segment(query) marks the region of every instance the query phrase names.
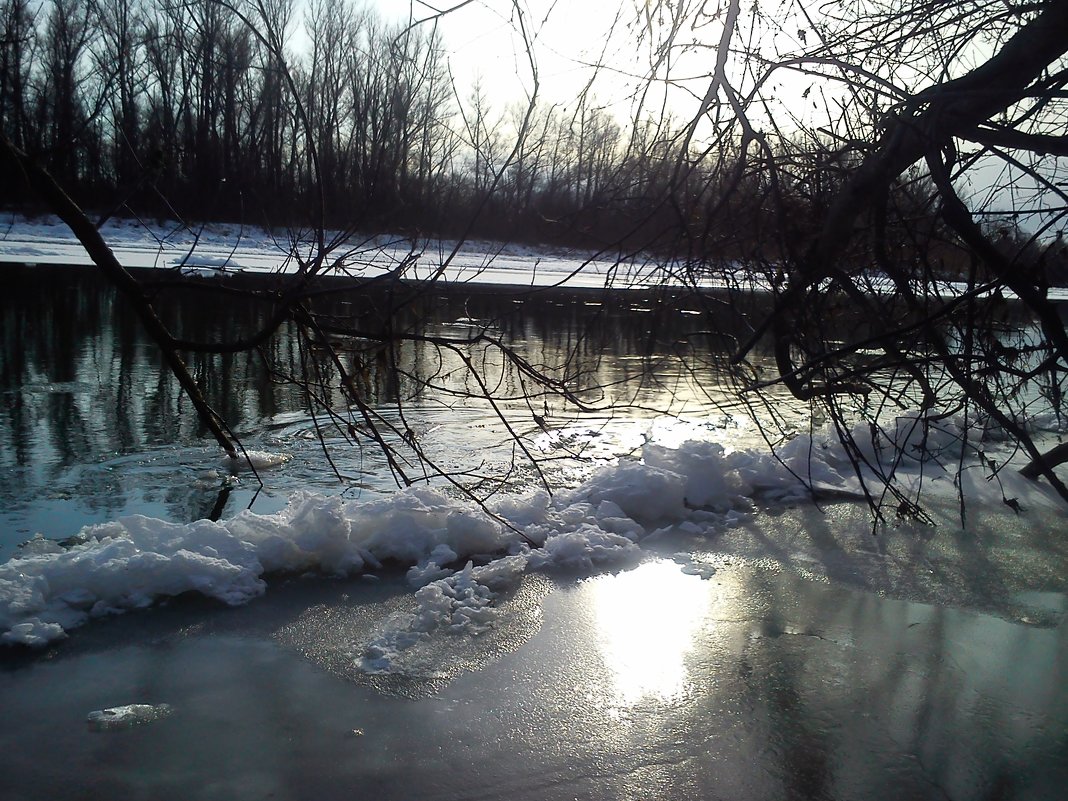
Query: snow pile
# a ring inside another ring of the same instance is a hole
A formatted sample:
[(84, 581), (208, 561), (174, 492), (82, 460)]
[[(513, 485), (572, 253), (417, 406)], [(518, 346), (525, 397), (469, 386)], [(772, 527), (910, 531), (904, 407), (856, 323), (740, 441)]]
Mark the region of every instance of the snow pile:
[[(855, 455), (866, 465), (887, 468), (898, 466), (952, 465), (976, 456), (985, 449), (1013, 440), (997, 421), (985, 415), (974, 414), (967, 417), (959, 413), (944, 416), (933, 412), (904, 412), (879, 423), (862, 422), (848, 432), (856, 446)], [(839, 472), (844, 467), (851, 468), (834, 430), (827, 427), (812, 437), (797, 438), (791, 445), (811, 446), (821, 452), (820, 461)], [(1049, 411), (1018, 422), (1021, 428), (1038, 437), (1068, 433), (1068, 421)], [(789, 447), (779, 454), (786, 457)], [(800, 449), (794, 448), (794, 455), (800, 455)]]
[[(386, 670), (395, 655), (435, 630), (478, 632), (493, 624), (495, 594), (526, 571), (563, 569), (587, 572), (635, 559), (640, 541), (668, 525), (697, 533), (736, 526), (756, 498), (764, 502), (790, 502), (809, 497), (805, 484), (849, 490), (856, 485), (844, 453), (824, 439), (804, 436), (786, 445), (778, 455), (726, 449), (707, 441), (686, 442), (675, 449), (648, 443), (640, 461), (623, 461), (599, 470), (580, 486), (551, 498), (546, 492), (503, 498), (486, 510), (427, 487), (404, 490), (388, 498), (362, 502), (298, 491), (281, 512), (264, 516), (247, 511), (225, 521), (179, 525), (137, 515), (83, 529), (69, 547), (38, 538), (0, 568), (0, 642), (42, 646), (94, 617), (145, 607), (161, 599), (193, 591), (228, 604), (242, 604), (265, 592), (264, 575), (313, 571), (346, 576), (379, 568), (386, 562), (410, 566), (408, 580), (417, 587), (415, 611), (369, 645), (363, 658), (369, 671)], [(918, 437), (916, 418), (902, 418), (891, 430), (918, 463), (960, 445), (960, 431), (949, 424)], [(869, 457), (878, 458), (888, 444), (868, 435)]]
[(885, 424), (879, 426), (862, 424), (855, 427), (850, 433), (862, 457), (871, 465), (892, 466), (895, 462), (911, 465), (959, 459), (966, 454), (966, 446), (977, 447), (982, 440), (990, 438), (989, 432), (974, 420), (970, 429), (962, 416), (954, 415), (946, 418), (918, 413), (910, 413), (897, 416)]
[(361, 669), (368, 674), (382, 674), (392, 672), (396, 659), (400, 653), (427, 639), (437, 629), (478, 634), (492, 628), (498, 614), (493, 606), (494, 594), (489, 586), (480, 582), (482, 568), (475, 568), (470, 561), (459, 573), (431, 582), (416, 592), (416, 611), (388, 624), (382, 634), (366, 645), (360, 658)]
[[(808, 498), (808, 491), (790, 470), (799, 467), (803, 448), (788, 445), (783, 464), (772, 455), (743, 451), (727, 452), (720, 444), (689, 440), (676, 449), (648, 443), (643, 449), (642, 461), (624, 461), (599, 470), (578, 488), (561, 494), (552, 502), (544, 492), (525, 499), (509, 498), (493, 510), (538, 545), (474, 568), (470, 561), (462, 571), (453, 574), (446, 565), (457, 560), (453, 552), (441, 546), (407, 573), (411, 583), (429, 582), (416, 593), (416, 611), (387, 621), (383, 631), (354, 656), (365, 673), (388, 674), (402, 666), (404, 652), (427, 640), (437, 630), (479, 633), (492, 626), (496, 616), (495, 590), (511, 585), (519, 574), (532, 570), (565, 570), (588, 574), (606, 566), (619, 566), (636, 560), (641, 552), (637, 543), (657, 530), (657, 526), (680, 524), (707, 533), (710, 517), (731, 527), (754, 498), (784, 502)], [(842, 484), (846, 481), (832, 468), (817, 460), (819, 467), (807, 471), (824, 483)], [(713, 566), (693, 566), (693, 574), (711, 577)], [(689, 519), (696, 517), (705, 522), (704, 528)], [(803, 447), (806, 457), (812, 448)]]
[[(431, 488), (414, 488), (380, 500), (362, 503), (302, 492), (294, 493), (285, 509), (271, 516), (245, 512), (221, 523), (202, 520), (184, 526), (137, 515), (107, 524), (85, 527), (69, 548), (38, 537), (0, 569), (0, 642), (43, 645), (93, 617), (149, 606), (159, 599), (193, 591), (228, 604), (242, 604), (265, 592), (264, 574), (315, 571), (347, 576), (380, 566), (386, 560), (415, 566), (411, 575), (416, 583), (431, 582), (416, 596), (426, 611), (417, 629), (430, 629), (452, 604), (454, 621), (476, 630), (488, 613), (477, 612), (487, 595), (475, 587), (497, 585), (538, 553), (537, 566), (593, 564), (635, 547), (632, 540), (604, 530), (597, 523), (630, 531), (636, 539), (639, 529), (610, 504), (551, 504), (544, 492), (509, 505), (527, 520), (506, 525), (478, 507), (458, 502)], [(445, 565), (478, 556), (487, 559), (507, 553), (523, 554), (522, 564), (498, 560), (470, 572), (465, 586)], [(518, 532), (545, 547), (532, 549)]]

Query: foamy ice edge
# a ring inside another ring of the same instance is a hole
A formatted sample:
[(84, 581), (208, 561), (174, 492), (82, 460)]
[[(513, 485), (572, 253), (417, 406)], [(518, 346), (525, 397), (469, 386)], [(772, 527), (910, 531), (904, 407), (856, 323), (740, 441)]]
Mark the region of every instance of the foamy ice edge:
[[(477, 634), (495, 625), (494, 597), (528, 571), (566, 569), (585, 573), (637, 559), (640, 540), (663, 528), (684, 523), (690, 531), (737, 525), (754, 501), (784, 504), (811, 499), (799, 475), (813, 486), (848, 491), (857, 485), (841, 447), (829, 437), (798, 436), (775, 455), (750, 451), (727, 452), (717, 443), (690, 440), (675, 448), (646, 444), (640, 460), (625, 460), (599, 470), (580, 486), (551, 497), (543, 491), (496, 500), (488, 512), (426, 486), (401, 490), (388, 498), (362, 502), (303, 491), (294, 493), (283, 510), (266, 516), (247, 511), (227, 520), (176, 524), (138, 514), (83, 528), (73, 547), (37, 537), (0, 568), (0, 643), (42, 647), (93, 618), (147, 607), (161, 599), (193, 591), (234, 606), (246, 603), (266, 592), (265, 575), (314, 571), (343, 577), (378, 569), (387, 561), (409, 565), (408, 578), (415, 587), (416, 611), (363, 647), (357, 659), (367, 673), (389, 672), (397, 655), (437, 630)], [(927, 431), (923, 441), (927, 449), (959, 447), (959, 430), (948, 420)], [(917, 435), (914, 415), (897, 420), (899, 444)], [(867, 456), (877, 460), (889, 443), (874, 442)]]

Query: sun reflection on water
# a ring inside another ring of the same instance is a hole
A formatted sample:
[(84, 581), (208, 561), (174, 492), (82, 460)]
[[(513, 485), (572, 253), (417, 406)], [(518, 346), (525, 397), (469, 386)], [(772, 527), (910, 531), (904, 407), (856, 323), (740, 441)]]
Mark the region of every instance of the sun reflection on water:
[(689, 684), (686, 658), (708, 610), (710, 599), (709, 584), (697, 576), (684, 574), (679, 564), (669, 561), (653, 561), (622, 574), (600, 577), (592, 581), (593, 610), (600, 651), (614, 681), (617, 703), (628, 707), (648, 698), (669, 701), (686, 696)]

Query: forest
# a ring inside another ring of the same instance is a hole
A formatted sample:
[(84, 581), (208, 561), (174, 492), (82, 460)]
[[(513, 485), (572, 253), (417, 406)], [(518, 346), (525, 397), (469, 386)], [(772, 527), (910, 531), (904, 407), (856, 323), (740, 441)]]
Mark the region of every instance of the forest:
[[(480, 82), (462, 87), (451, 73), (448, 46), (435, 25), (384, 21), (374, 9), (356, 2), (172, 2), (168, 0), (1, 0), (0, 7), (0, 128), (14, 146), (42, 164), (76, 201), (100, 214), (194, 221), (214, 220), (278, 227), (318, 224), (364, 232), (387, 231), (415, 236), (474, 235), (502, 240), (652, 252), (701, 259), (782, 257), (785, 239), (816, 225), (818, 213), (859, 158), (840, 147), (835, 133), (787, 130), (764, 142), (770, 157), (789, 173), (785, 182), (743, 153), (744, 136), (694, 138), (693, 122), (649, 103), (625, 117), (599, 100), (592, 78), (566, 103), (490, 98)], [(989, 218), (988, 226), (1033, 262), (1042, 261), (1055, 284), (1068, 280), (1062, 243), (1030, 238), (1010, 213)], [(40, 199), (11, 160), (0, 161), (0, 207), (42, 211)], [(944, 237), (924, 199), (930, 187), (916, 174), (897, 189), (912, 221), (927, 220), (934, 239)], [(932, 245), (950, 273), (966, 271), (967, 260), (952, 244)], [(651, 73), (646, 80), (674, 80)]]
[[(309, 223), (305, 210), (318, 202), (314, 172), (319, 171), (327, 226), (457, 236), (474, 218), (474, 233), (492, 238), (591, 245), (676, 237), (679, 226), (698, 229), (720, 169), (701, 166), (679, 183), (676, 166), (686, 151), (681, 123), (647, 117), (636, 124), (621, 123), (585, 91), (568, 106), (539, 107), (528, 118), (524, 104), (489, 99), (480, 84), (459, 87), (450, 73), (445, 46), (435, 27), (386, 23), (372, 10), (350, 2), (314, 0), (297, 10), (291, 2), (262, 3), (254, 26), (239, 8), (226, 3), (131, 0), (62, 0), (44, 5), (28, 0), (3, 0), (0, 69), (0, 127), (15, 146), (41, 161), (74, 198), (97, 210), (182, 219), (211, 219), (281, 226)], [(32, 208), (37, 199), (10, 161), (0, 165), (0, 205)], [(309, 45), (297, 53), (288, 42), (298, 28)]]

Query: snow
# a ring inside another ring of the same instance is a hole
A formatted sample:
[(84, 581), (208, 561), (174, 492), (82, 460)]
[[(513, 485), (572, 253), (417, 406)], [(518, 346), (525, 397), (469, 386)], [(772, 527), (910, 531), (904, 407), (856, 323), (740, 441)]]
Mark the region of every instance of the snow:
[(129, 704), (92, 711), (87, 715), (88, 730), (98, 732), (120, 730), (166, 718), (172, 714), (173, 708), (167, 704)]
[[(128, 268), (178, 269), (186, 276), (219, 281), (238, 273), (261, 274), (295, 272), (300, 261), (312, 258), (313, 240), (286, 229), (271, 231), (256, 227), (213, 223), (194, 229), (177, 223), (111, 219), (99, 231), (122, 265)], [(603, 287), (609, 274), (616, 286), (644, 286), (653, 281), (658, 268), (636, 261), (622, 268), (612, 259), (569, 249), (552, 250), (468, 239), (463, 244), (441, 277), (447, 282), (534, 286)], [(329, 254), (330, 273), (369, 278), (382, 275), (403, 266), (403, 278), (425, 280), (436, 274), (458, 243), (444, 240), (412, 241), (396, 235), (355, 237)], [(6, 215), (6, 221), (0, 217), (0, 263), (39, 265), (91, 265), (91, 261), (68, 228), (57, 218), (48, 215), (32, 219), (19, 215)], [(327, 232), (329, 242), (337, 232)]]
[[(495, 593), (512, 585), (524, 572), (564, 570), (584, 573), (631, 564), (641, 552), (639, 544), (672, 530), (694, 535), (719, 536), (742, 523), (755, 501), (783, 506), (811, 498), (799, 475), (816, 487), (861, 492), (844, 453), (827, 431), (816, 437), (799, 436), (775, 455), (745, 450), (731, 451), (709, 441), (687, 441), (673, 448), (647, 443), (639, 460), (625, 459), (597, 471), (579, 486), (551, 497), (544, 491), (506, 497), (485, 508), (430, 487), (413, 487), (373, 501), (358, 501), (306, 492), (293, 493), (284, 509), (269, 516), (246, 511), (230, 519), (177, 524), (138, 515), (84, 528), (68, 547), (37, 537), (0, 568), (0, 642), (33, 646), (46, 645), (93, 618), (149, 606), (162, 599), (192, 592), (232, 605), (243, 604), (265, 593), (270, 574), (316, 572), (344, 577), (378, 569), (386, 562), (409, 566), (408, 579), (415, 588), (416, 610), (368, 645), (362, 658), (369, 671), (386, 671), (397, 654), (436, 629), (477, 633), (493, 624)], [(933, 482), (935, 455), (960, 451), (961, 421), (941, 421), (922, 438), (923, 419), (905, 414), (889, 427), (909, 456), (899, 470), (905, 478), (927, 476), (927, 485), (954, 495), (953, 481)], [(1040, 486), (1005, 473), (998, 488), (1027, 497), (1027, 504), (1044, 503)], [(970, 493), (991, 495), (990, 483), (977, 467), (962, 477)], [(866, 430), (870, 459), (877, 460), (889, 452)], [(707, 566), (691, 565), (695, 575), (711, 576)], [(267, 465), (278, 457), (257, 454)]]
[[(599, 471), (582, 486), (551, 499), (543, 491), (524, 498), (507, 498), (490, 511), (428, 487), (414, 487), (384, 499), (362, 502), (304, 492), (294, 493), (284, 510), (268, 516), (247, 511), (220, 523), (205, 520), (180, 525), (136, 515), (84, 529), (69, 548), (38, 538), (0, 569), (0, 641), (42, 646), (93, 617), (147, 606), (161, 599), (193, 591), (228, 604), (243, 604), (265, 592), (264, 575), (313, 571), (348, 576), (392, 562), (411, 566), (409, 580), (421, 588), (416, 597), (427, 609), (416, 631), (442, 616), (446, 598), (451, 605), (452, 627), (480, 628), (486, 621), (484, 585), (525, 570), (567, 569), (585, 571), (632, 557), (649, 526), (687, 517), (683, 477), (653, 464), (626, 461)], [(453, 575), (451, 566), (474, 556), (491, 557), (517, 556), (511, 563), (497, 561)], [(697, 500), (708, 502), (709, 490), (703, 489)], [(731, 501), (723, 494), (716, 502), (728, 507)], [(665, 458), (650, 448), (649, 457)]]
[[(475, 240), (459, 243), (447, 240), (413, 240), (394, 235), (342, 237), (335, 231), (326, 231), (326, 240), (345, 243), (329, 252), (327, 273), (370, 278), (401, 269), (402, 277), (418, 281), (436, 277), (447, 282), (485, 285), (586, 288), (645, 288), (663, 285), (666, 273), (661, 262), (628, 256), (620, 261), (613, 254)], [(239, 273), (265, 274), (295, 272), (300, 262), (312, 260), (314, 244), (306, 232), (221, 223), (192, 227), (173, 221), (115, 219), (107, 220), (99, 231), (122, 265), (128, 268), (179, 269), (185, 276), (218, 281)], [(65, 224), (50, 214), (32, 218), (10, 213), (0, 220), (0, 263), (32, 265), (91, 265), (90, 259)], [(722, 273), (696, 278), (702, 287), (735, 287), (740, 279), (757, 289), (764, 283), (762, 278), (741, 273), (738, 264), (718, 265)], [(1048, 298), (1068, 302), (1068, 288), (1050, 288)], [(890, 283), (872, 271), (867, 278), (873, 290)], [(963, 285), (947, 284), (939, 289), (945, 293), (962, 292)], [(441, 265), (456, 251), (444, 271)], [(675, 265), (680, 273), (687, 272), (685, 265)]]

